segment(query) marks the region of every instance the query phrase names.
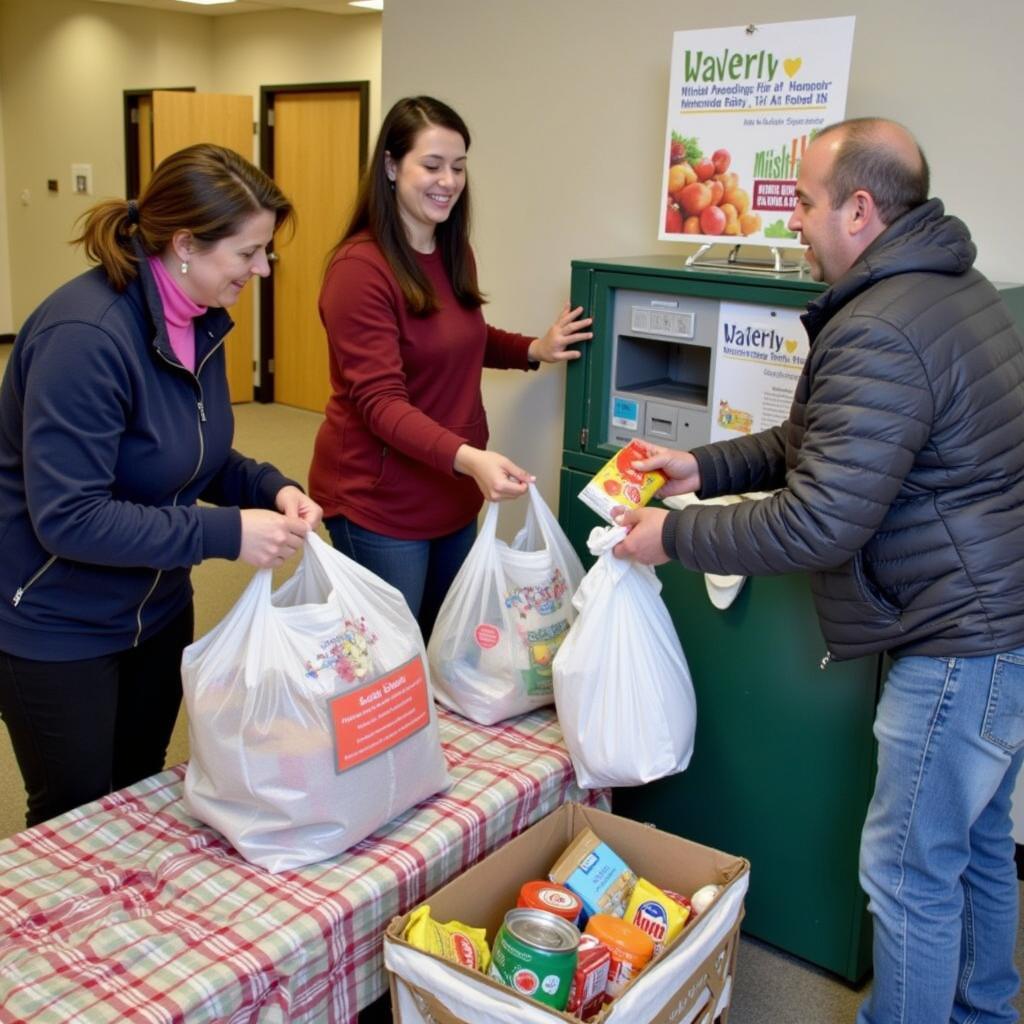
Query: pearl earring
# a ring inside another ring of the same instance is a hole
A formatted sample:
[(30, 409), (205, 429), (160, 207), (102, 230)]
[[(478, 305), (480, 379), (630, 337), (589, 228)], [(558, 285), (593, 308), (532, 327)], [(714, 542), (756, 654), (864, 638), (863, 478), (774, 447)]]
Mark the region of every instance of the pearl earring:
[(187, 275), (189, 270), (189, 266), (188, 262), (183, 260), (180, 265), (180, 271), (182, 275)]

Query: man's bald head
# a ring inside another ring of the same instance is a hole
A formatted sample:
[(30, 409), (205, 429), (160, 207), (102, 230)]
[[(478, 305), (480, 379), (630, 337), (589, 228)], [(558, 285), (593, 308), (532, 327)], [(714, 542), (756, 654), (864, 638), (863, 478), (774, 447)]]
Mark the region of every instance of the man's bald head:
[(927, 161), (917, 142), (908, 130), (896, 122), (881, 118), (856, 118), (825, 127), (813, 140), (813, 144), (831, 146), (834, 150), (834, 159), (827, 183), (831, 204), (835, 210), (855, 191), (864, 190), (872, 196), (880, 219), (886, 225), (927, 200), (929, 191), (929, 169)]

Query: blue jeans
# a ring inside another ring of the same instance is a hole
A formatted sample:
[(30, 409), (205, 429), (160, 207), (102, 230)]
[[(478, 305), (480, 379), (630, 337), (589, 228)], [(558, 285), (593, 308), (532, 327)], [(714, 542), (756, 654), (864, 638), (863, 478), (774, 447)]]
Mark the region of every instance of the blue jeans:
[(370, 531), (340, 515), (323, 520), (334, 547), (395, 587), (402, 593), (422, 631), (424, 643), (428, 641), (439, 609), (476, 536), (476, 519), (456, 532), (437, 538), (422, 540), (410, 540), (394, 538)]
[(958, 658), (905, 657), (894, 661), (879, 702), (874, 730), (879, 745), (877, 782), (862, 836), (860, 869), (874, 923), (874, 986), (858, 1015), (857, 1024), (1007, 1024), (1019, 1018), (1011, 1005), (1020, 984), (1013, 960), (1018, 918), (1018, 891), (1010, 816), (1011, 798), (1024, 751), (1024, 647), (998, 656)]

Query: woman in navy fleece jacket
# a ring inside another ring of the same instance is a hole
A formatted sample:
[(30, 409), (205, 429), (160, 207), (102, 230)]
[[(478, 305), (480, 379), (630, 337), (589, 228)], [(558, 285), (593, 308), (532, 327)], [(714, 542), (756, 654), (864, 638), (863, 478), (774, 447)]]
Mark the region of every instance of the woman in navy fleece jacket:
[(252, 275), (269, 275), (267, 248), (276, 229), (293, 217), (291, 204), (267, 176), (232, 151), (205, 144), (179, 151), (160, 163), (139, 201), (108, 200), (87, 213), (79, 242), (98, 266), (60, 287), (29, 317), (16, 339), (0, 392), (0, 706), (28, 793), (29, 826), (160, 770), (181, 700), (180, 657), (193, 631), (191, 566), (212, 557), (243, 560), (257, 567), (277, 566), (294, 553), (321, 518), (320, 507), (273, 467), (244, 457), (232, 449), (233, 419), (228, 393), (223, 344), (232, 322), (226, 311)]

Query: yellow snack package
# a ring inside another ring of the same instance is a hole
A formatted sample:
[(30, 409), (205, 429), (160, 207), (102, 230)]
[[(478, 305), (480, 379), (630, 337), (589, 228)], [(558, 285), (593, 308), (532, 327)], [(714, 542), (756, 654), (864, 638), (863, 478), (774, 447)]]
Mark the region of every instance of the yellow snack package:
[(490, 962), (490, 952), (487, 942), (485, 929), (471, 927), (455, 920), (444, 924), (431, 919), (429, 905), (424, 905), (413, 911), (406, 926), (404, 937), (411, 945), (455, 963), (483, 972), (487, 972)]
[(647, 458), (647, 453), (643, 445), (634, 439), (605, 464), (579, 494), (579, 499), (609, 523), (615, 526), (611, 513), (614, 508), (621, 507), (635, 509), (646, 505), (665, 483), (667, 478), (659, 471), (639, 472), (633, 468), (633, 462)]
[(652, 938), (655, 944), (654, 957), (658, 956), (664, 947), (681, 932), (689, 917), (689, 911), (670, 897), (666, 893), (643, 878), (638, 878), (624, 916), (624, 920), (638, 927)]

